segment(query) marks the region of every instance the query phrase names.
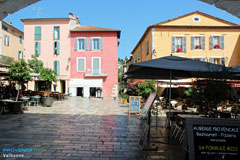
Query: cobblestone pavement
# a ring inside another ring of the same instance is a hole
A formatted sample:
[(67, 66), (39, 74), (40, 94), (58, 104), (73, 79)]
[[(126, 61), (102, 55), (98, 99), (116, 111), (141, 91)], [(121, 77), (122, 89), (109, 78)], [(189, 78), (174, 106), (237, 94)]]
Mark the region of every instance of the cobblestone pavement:
[[(135, 159), (168, 159), (174, 156), (170, 153), (177, 149), (170, 147), (170, 152), (168, 152), (168, 145), (160, 146), (156, 151), (140, 151), (138, 146), (141, 132), (141, 126), (140, 119), (134, 115), (128, 116), (128, 106), (116, 101), (108, 99), (87, 99), (78, 97), (74, 98), (72, 97), (63, 101), (55, 101), (53, 107), (30, 106), (29, 111), (25, 111), (24, 114), (16, 114), (0, 115), (0, 159), (22, 159), (45, 160), (55, 159), (62, 160), (79, 160), (90, 159), (94, 160)], [(25, 152), (7, 152), (6, 149), (25, 149)], [(159, 143), (153, 135), (153, 138), (150, 145), (154, 147)], [(22, 158), (7, 158), (3, 155), (11, 157), (12, 155), (25, 156)], [(156, 135), (160, 130), (155, 130), (151, 130)], [(33, 149), (35, 152), (29, 152), (29, 149)]]

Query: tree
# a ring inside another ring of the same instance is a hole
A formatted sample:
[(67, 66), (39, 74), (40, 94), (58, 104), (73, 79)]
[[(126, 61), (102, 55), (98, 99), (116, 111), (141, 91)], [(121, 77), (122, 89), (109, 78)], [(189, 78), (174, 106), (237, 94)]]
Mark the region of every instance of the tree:
[(25, 60), (21, 59), (23, 60), (13, 62), (10, 66), (8, 70), (10, 75), (9, 80), (14, 81), (19, 85), (18, 90), (16, 101), (18, 101), (20, 92), (20, 88), (25, 84), (23, 83), (27, 83), (27, 82), (32, 80), (32, 76), (30, 74), (30, 69), (28, 65), (25, 61)]
[(44, 80), (46, 81), (46, 85), (48, 86), (49, 90), (52, 82), (56, 82), (57, 80), (56, 76), (56, 72), (53, 70), (49, 68), (42, 68), (42, 70), (40, 72), (40, 79)]
[(157, 92), (156, 91), (155, 81), (146, 81), (142, 83), (140, 83), (136, 86), (138, 86), (138, 95), (144, 97), (142, 98), (147, 99), (151, 93)]
[(32, 55), (32, 59), (29, 59), (28, 62), (30, 69), (31, 67), (31, 72), (34, 73), (40, 73), (43, 68), (43, 62), (40, 60), (38, 58), (39, 55)]

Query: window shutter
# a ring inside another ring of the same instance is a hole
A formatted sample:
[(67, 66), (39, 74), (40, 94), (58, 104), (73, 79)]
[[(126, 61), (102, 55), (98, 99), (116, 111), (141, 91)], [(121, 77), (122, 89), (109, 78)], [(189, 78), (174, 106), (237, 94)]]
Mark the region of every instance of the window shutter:
[(186, 53), (186, 37), (184, 35), (183, 40), (183, 45), (182, 43), (183, 47), (183, 52)]
[(194, 50), (195, 49), (194, 46), (194, 36), (191, 36), (191, 49)]
[(84, 50), (88, 50), (88, 39), (86, 37), (84, 40)]
[(35, 40), (41, 40), (41, 27), (39, 26), (35, 26)]
[(41, 50), (40, 42), (35, 42), (35, 54), (40, 55), (40, 48)]
[(102, 50), (103, 48), (103, 43), (102, 38), (99, 38), (99, 49)]
[(224, 49), (224, 36), (220, 36), (220, 48), (223, 49)]
[(211, 36), (210, 39), (210, 48), (213, 49), (214, 48), (213, 43), (213, 36)]
[(205, 37), (203, 35), (201, 38), (201, 47), (204, 51), (205, 49)]
[(173, 35), (172, 40), (172, 51), (174, 54), (176, 50), (175, 47), (175, 37)]
[(60, 63), (61, 62), (57, 61), (57, 75), (60, 75)]
[(221, 58), (221, 64), (224, 65), (225, 65), (225, 58), (223, 58), (225, 57)]
[(9, 37), (10, 36), (6, 35), (7, 39), (7, 46), (9, 46)]
[(211, 63), (214, 63), (214, 58), (209, 58), (209, 62)]
[(60, 43), (58, 42), (56, 42), (56, 54), (59, 55), (60, 53)]
[(90, 38), (90, 50), (93, 50), (93, 43), (92, 45), (93, 40), (94, 39)]
[(84, 72), (85, 70), (85, 59), (81, 58), (78, 59), (77, 71), (80, 72)]
[(74, 50), (77, 51), (78, 50), (77, 45), (78, 47), (77, 43), (78, 45), (78, 40), (79, 39), (75, 38), (74, 46)]
[(41, 45), (39, 41), (38, 43), (38, 55), (40, 55), (41, 51)]
[(100, 65), (99, 58), (93, 58), (93, 69), (92, 73), (95, 75), (99, 75), (100, 73)]

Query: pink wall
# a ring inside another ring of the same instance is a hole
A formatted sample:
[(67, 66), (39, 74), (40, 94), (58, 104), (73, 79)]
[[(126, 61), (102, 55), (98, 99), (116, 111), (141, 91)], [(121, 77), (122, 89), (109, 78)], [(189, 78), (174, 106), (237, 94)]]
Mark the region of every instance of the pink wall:
[[(118, 84), (118, 79), (117, 58), (117, 46), (118, 48), (117, 32), (71, 32), (71, 78), (84, 78), (86, 79), (83, 72), (77, 72), (77, 58), (80, 57), (85, 57), (86, 59), (86, 71), (88, 68), (92, 68), (92, 57), (101, 57), (101, 73), (104, 73), (106, 68), (107, 70), (107, 76), (103, 78), (103, 97), (108, 98), (110, 98), (112, 94), (112, 90), (114, 86)], [(88, 38), (88, 50), (86, 51), (75, 51), (74, 48), (74, 41), (76, 37), (84, 37)], [(89, 48), (89, 41), (91, 37), (101, 37), (103, 42), (103, 49), (100, 51), (90, 51)]]
[[(24, 22), (24, 59), (30, 59), (31, 55), (35, 54), (35, 47), (34, 32), (35, 26), (41, 26), (41, 35), (42, 33), (41, 40), (41, 53), (39, 57), (39, 59), (43, 61), (44, 62), (44, 66), (53, 69), (53, 61), (57, 60), (60, 61), (60, 75), (64, 75), (67, 78), (71, 77), (70, 76), (70, 64), (68, 61), (68, 57), (70, 57), (70, 40), (69, 36), (70, 32), (69, 31), (70, 29), (69, 20), (48, 20), (40, 21), (42, 20), (37, 21), (35, 20), (33, 21), (29, 22)], [(60, 26), (60, 53), (59, 55), (55, 55), (53, 51), (53, 26)]]

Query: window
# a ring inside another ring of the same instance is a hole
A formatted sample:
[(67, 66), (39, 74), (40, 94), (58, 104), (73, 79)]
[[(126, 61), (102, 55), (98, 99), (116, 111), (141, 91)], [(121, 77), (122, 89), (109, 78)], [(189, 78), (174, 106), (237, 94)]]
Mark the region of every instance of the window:
[(22, 44), (23, 40), (23, 39), (22, 35), (19, 35), (19, 43)]
[(4, 25), (2, 25), (2, 29), (8, 32), (8, 27), (7, 27)]
[(200, 22), (200, 20), (201, 20), (199, 16), (194, 16), (193, 19), (194, 22)]
[(59, 40), (60, 38), (60, 27), (58, 26), (54, 26), (53, 31), (53, 40)]
[(35, 40), (41, 40), (41, 27), (39, 26), (35, 26)]
[(60, 53), (60, 43), (58, 42), (54, 42), (54, 54), (55, 54), (59, 55)]
[(142, 60), (141, 59), (140, 50), (138, 53), (138, 61)]
[(5, 46), (9, 46), (9, 36), (8, 35), (4, 35), (4, 44)]
[(201, 50), (205, 49), (205, 37), (203, 36), (192, 36), (191, 39), (191, 49), (195, 50), (196, 48), (196, 50), (201, 49), (203, 49)]
[(207, 62), (207, 59), (203, 57), (193, 57), (194, 60), (197, 60)]
[(85, 72), (86, 70), (86, 59), (84, 58), (77, 58), (77, 72)]
[(54, 69), (56, 73), (56, 75), (60, 75), (60, 65), (59, 61), (55, 60), (57, 61), (54, 61)]
[(225, 65), (225, 58), (223, 57), (214, 57), (209, 59), (210, 63), (218, 64), (221, 65)]
[(92, 60), (92, 74), (95, 75), (100, 75), (100, 58), (93, 57)]
[(149, 53), (149, 41), (146, 41), (145, 45), (145, 49), (146, 57)]
[(40, 42), (35, 42), (35, 53), (36, 55), (40, 55), (41, 51), (41, 46)]
[(224, 47), (224, 36), (223, 36), (214, 35), (210, 37), (210, 45), (211, 49), (223, 49)]
[(76, 38), (75, 41), (75, 50), (78, 51), (86, 51), (88, 47), (86, 46), (88, 46), (88, 42), (87, 38)]
[(90, 41), (90, 46), (91, 50), (102, 50), (102, 38), (91, 38)]
[(18, 59), (23, 59), (23, 52), (22, 51), (18, 51)]
[(184, 36), (173, 36), (172, 39), (172, 52), (175, 53), (185, 53), (186, 51), (186, 37)]
[(134, 62), (137, 63), (137, 53), (134, 58)]

